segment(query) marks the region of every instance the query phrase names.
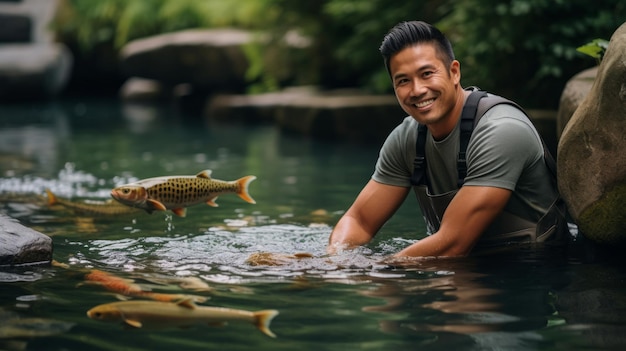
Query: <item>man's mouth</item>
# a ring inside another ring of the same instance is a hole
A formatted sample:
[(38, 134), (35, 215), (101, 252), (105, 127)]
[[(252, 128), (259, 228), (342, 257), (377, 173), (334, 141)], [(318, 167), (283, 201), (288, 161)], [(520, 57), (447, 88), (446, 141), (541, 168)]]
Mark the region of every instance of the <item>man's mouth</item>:
[(414, 107), (420, 108), (424, 107), (433, 103), (435, 99), (433, 99), (435, 98), (419, 102), (413, 105), (416, 106)]

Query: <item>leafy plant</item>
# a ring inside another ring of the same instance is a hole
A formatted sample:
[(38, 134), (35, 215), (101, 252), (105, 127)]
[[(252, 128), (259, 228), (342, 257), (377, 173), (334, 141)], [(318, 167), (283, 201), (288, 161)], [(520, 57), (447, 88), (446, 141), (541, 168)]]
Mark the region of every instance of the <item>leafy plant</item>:
[(577, 51), (592, 57), (596, 60), (599, 65), (609, 45), (609, 41), (602, 39), (595, 39), (590, 42), (584, 45), (577, 48)]

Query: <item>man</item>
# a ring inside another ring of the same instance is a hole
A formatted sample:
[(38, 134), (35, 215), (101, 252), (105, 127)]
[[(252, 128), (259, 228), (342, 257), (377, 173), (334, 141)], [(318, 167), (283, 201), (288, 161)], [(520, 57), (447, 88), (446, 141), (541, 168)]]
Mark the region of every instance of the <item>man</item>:
[[(460, 63), (456, 60), (450, 43), (438, 29), (421, 21), (398, 23), (385, 37), (380, 48), (399, 104), (409, 116), (391, 132), (381, 149), (373, 176), (335, 227), (329, 238), (328, 253), (334, 253), (337, 249), (351, 248), (368, 243), (403, 202), (410, 190), (414, 189), (431, 234), (401, 250), (395, 256), (427, 257), (466, 256), (475, 249), (506, 245), (513, 243), (542, 242), (554, 236), (564, 221), (557, 204), (559, 197), (554, 179), (544, 159), (544, 149), (539, 135), (523, 111), (509, 104), (496, 105), (483, 114), (471, 133), (466, 155), (467, 174), (464, 179), (459, 179), (457, 163), (460, 149), (460, 124), (462, 110), (471, 91), (463, 89), (460, 84), (461, 76)], [(421, 140), (425, 161), (415, 160)], [(411, 180), (419, 172), (419, 184), (412, 185)], [(418, 124), (424, 125), (423, 134), (418, 135)]]

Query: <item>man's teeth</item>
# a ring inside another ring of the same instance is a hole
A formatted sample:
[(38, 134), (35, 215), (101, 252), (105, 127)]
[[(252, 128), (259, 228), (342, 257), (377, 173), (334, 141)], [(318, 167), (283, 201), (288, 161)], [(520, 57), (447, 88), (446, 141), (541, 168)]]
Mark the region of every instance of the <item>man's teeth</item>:
[(428, 99), (430, 100), (423, 101), (415, 104), (415, 106), (419, 108), (422, 107), (426, 106), (430, 104), (435, 100), (433, 99)]

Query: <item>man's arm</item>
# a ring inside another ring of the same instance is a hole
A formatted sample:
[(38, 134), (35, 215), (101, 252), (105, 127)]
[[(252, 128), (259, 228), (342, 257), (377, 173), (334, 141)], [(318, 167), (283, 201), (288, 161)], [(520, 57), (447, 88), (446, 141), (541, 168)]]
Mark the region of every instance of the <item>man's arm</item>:
[(396, 254), (395, 257), (411, 256), (416, 257), (449, 256), (467, 256), (484, 231), (501, 212), (507, 203), (511, 195), (511, 191), (503, 188), (478, 186), (463, 186), (455, 196), (445, 211), (440, 228), (437, 232), (409, 246)]
[(329, 245), (327, 249), (328, 253), (334, 253), (337, 248), (351, 248), (368, 243), (382, 226), (395, 212), (404, 201), (410, 189), (410, 188), (382, 184), (372, 180), (370, 180), (362, 190), (352, 205), (335, 226), (329, 238)]

